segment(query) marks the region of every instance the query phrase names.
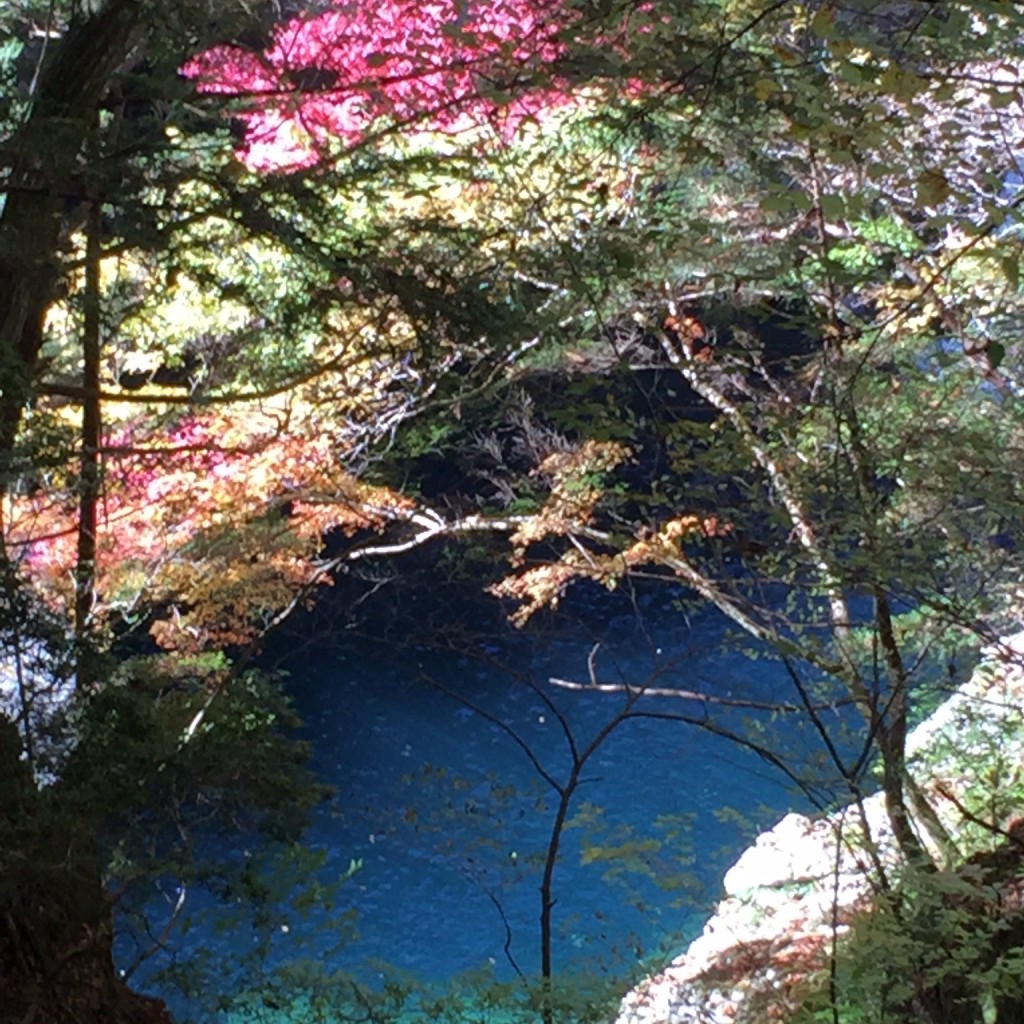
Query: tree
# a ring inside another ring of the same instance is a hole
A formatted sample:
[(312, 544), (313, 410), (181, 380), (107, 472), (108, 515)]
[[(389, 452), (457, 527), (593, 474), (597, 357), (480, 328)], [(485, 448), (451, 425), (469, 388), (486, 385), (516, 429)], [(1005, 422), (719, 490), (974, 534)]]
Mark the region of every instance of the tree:
[[(326, 11), (269, 29), (230, 15), (218, 26), (190, 7), (161, 16), (145, 5), (114, 0), (72, 14), (13, 133), (0, 235), (0, 466), (4, 482), (4, 566), (19, 597), (7, 629), (17, 637), (35, 620), (75, 622), (78, 680), (97, 703), (123, 697), (101, 657), (137, 617), (161, 649), (155, 669), (192, 691), (167, 717), (191, 738), (245, 677), (246, 648), (345, 564), (475, 532), (512, 534), (513, 574), (495, 592), (522, 600), (521, 622), (582, 576), (610, 585), (651, 570), (686, 584), (788, 660), (796, 692), (856, 798), (877, 750), (894, 833), (909, 861), (930, 856), (910, 817), (941, 827), (906, 778), (904, 744), (918, 653), (970, 628), (1010, 586), (1016, 558), (995, 540), (1018, 513), (1019, 488), (1004, 452), (1017, 447), (1019, 255), (1009, 154), (1020, 138), (1018, 65), (989, 56), (1020, 33), (1017, 7), (709, 2), (680, 11), (662, 4), (565, 5), (556, 15), (524, 2)], [(379, 482), (403, 429), (435, 428), (442, 437), (476, 396), (490, 398), (545, 361), (550, 367), (673, 369), (716, 415), (694, 441), (675, 425), (656, 438), (669, 472), (639, 493), (625, 482), (647, 426), (616, 408), (563, 410), (566, 443), (534, 458), (526, 488), (509, 473), (505, 493), (522, 507), (441, 509)], [(774, 365), (720, 308), (794, 310), (815, 354), (803, 377)], [(863, 751), (851, 759), (837, 750), (815, 707), (852, 699), (866, 717)], [(79, 913), (56, 901), (53, 920), (70, 921), (39, 960), (58, 963), (82, 933)], [(795, 596), (788, 616), (759, 599), (759, 587), (780, 582)], [(17, 764), (22, 740), (5, 728), (3, 759)], [(68, 400), (85, 411), (76, 440), (65, 418)], [(105, 937), (102, 899), (86, 924)], [(95, 875), (98, 855), (85, 848), (81, 870)], [(235, 159), (227, 114), (243, 137)], [(15, 811), (40, 799), (26, 786)]]
[[(4, 822), (5, 859), (28, 866), (4, 892), (7, 962), (15, 963), (9, 1013), (66, 1019), (80, 1012), (127, 1020), (160, 1014), (156, 1006), (132, 998), (114, 976), (110, 959), (110, 901), (100, 882), (110, 858), (130, 877), (147, 862), (133, 831), (143, 812), (131, 787), (99, 784), (103, 777), (165, 780), (155, 804), (188, 843), (187, 812), (199, 795), (247, 799), (228, 763), (254, 742), (273, 758), (275, 714), (245, 665), (254, 640), (327, 577), (333, 563), (316, 563), (321, 534), (425, 519), (407, 500), (360, 483), (337, 462), (336, 443), (354, 464), (367, 443), (419, 409), (456, 361), (469, 360), (468, 383), (483, 372), (469, 342), (478, 329), (512, 325), (519, 298), (512, 283), (493, 274), (493, 248), (473, 249), (491, 229), (454, 231), (459, 220), (406, 202), (389, 221), (389, 241), (366, 198), (424, 191), (423, 167), (461, 167), (449, 156), (404, 152), (400, 142), (350, 152), (324, 180), (284, 179), (272, 195), (230, 155), (227, 120), (196, 121), (194, 98), (172, 72), (210, 41), (241, 38), (246, 19), (229, 12), (215, 25), (198, 8), (159, 13), (146, 5), (113, 0), (94, 9), (46, 12), (45, 39), (60, 38), (32, 71), (28, 103), (14, 108), (0, 240), (3, 288), (0, 415), (4, 514), (3, 568), (11, 586), (6, 649), (18, 680), (17, 730), (4, 718), (3, 761), (42, 771), (46, 762), (58, 778), (47, 792), (20, 768)], [(137, 610), (166, 655), (126, 659)], [(508, 21), (490, 25), (480, 23), (501, 59), (522, 62), (525, 50), (507, 47)], [(46, 841), (70, 816), (81, 839), (62, 862)], [(220, 302), (215, 335), (196, 338), (193, 322), (172, 321)], [(39, 713), (44, 696), (74, 677), (79, 693), (52, 716)], [(294, 789), (294, 772), (251, 797), (275, 808)], [(439, 50), (461, 90), (468, 88), (463, 45)], [(509, 365), (531, 344), (522, 324), (506, 334)], [(68, 400), (84, 410), (77, 440), (66, 417)], [(52, 725), (68, 745), (43, 750), (42, 736)], [(160, 278), (178, 292), (163, 304), (151, 298)], [(161, 500), (165, 516), (144, 516), (139, 505)], [(321, 211), (334, 205), (342, 224), (325, 223)], [(140, 741), (119, 751), (121, 729)], [(73, 644), (61, 644), (62, 622), (72, 628)], [(236, 737), (234, 720), (257, 723)], [(209, 735), (236, 741), (220, 751)], [(210, 588), (213, 568), (226, 570)], [(221, 144), (205, 153), (197, 141)]]
[[(685, 516), (665, 501), (660, 524), (637, 530), (606, 495), (582, 509), (588, 531), (554, 563), (533, 566), (501, 585), (501, 593), (524, 600), (524, 617), (582, 576), (611, 585), (651, 564), (666, 569), (788, 660), (800, 701), (852, 699), (866, 714), (865, 747), (847, 762), (817, 716), (823, 743), (859, 800), (871, 751), (877, 752), (892, 829), (905, 857), (913, 865), (962, 861), (945, 826), (905, 770), (907, 722), (923, 692), (912, 680), (923, 650), (958, 643), (954, 635), (998, 629), (1019, 569), (1005, 528), (1021, 505), (1015, 475), (1004, 456), (1020, 444), (1020, 423), (1009, 397), (1019, 391), (1019, 351), (1012, 345), (1019, 308), (1016, 230), (1000, 231), (1017, 207), (1011, 167), (994, 155), (999, 143), (980, 126), (1018, 132), (1017, 116), (999, 117), (1018, 87), (1008, 68), (992, 69), (983, 53), (941, 44), (948, 24), (908, 10), (890, 13), (901, 41), (913, 41), (910, 73), (896, 69), (879, 11), (841, 13), (823, 5), (807, 23), (789, 17), (768, 32), (774, 52), (729, 53), (727, 61), (753, 61), (754, 95), (768, 106), (768, 119), (754, 122), (775, 183), (754, 210), (717, 224), (702, 271), (690, 269), (651, 297), (640, 315), (687, 383), (717, 412), (715, 429), (691, 459), (737, 481), (744, 498), (732, 506), (689, 490)], [(820, 333), (822, 348), (809, 380), (780, 377), (767, 366), (756, 339), (707, 327), (708, 301), (734, 289), (800, 302), (807, 331)], [(1020, 28), (1007, 12), (973, 8), (950, 15), (976, 41)], [(732, 124), (732, 138), (714, 134), (714, 117), (703, 107), (691, 112), (701, 143), (724, 147), (742, 169), (743, 131)], [(752, 572), (810, 596), (783, 618), (763, 598)], [(912, 998), (890, 1011), (945, 1020), (949, 1007)], [(717, 562), (731, 535), (745, 548), (745, 573)], [(756, 265), (736, 244), (751, 237), (774, 243)], [(897, 922), (914, 896), (903, 889), (892, 904)], [(574, 533), (566, 522), (547, 526), (540, 539)], [(918, 165), (924, 139), (940, 171)], [(1002, 172), (981, 171), (979, 153), (993, 157)], [(877, 860), (877, 884), (885, 891), (893, 879)], [(737, 257), (731, 264), (714, 263), (715, 245)], [(790, 220), (773, 227), (758, 218), (778, 211)], [(715, 543), (705, 525), (709, 511), (716, 515)], [(995, 274), (976, 273), (979, 249), (985, 262)], [(851, 610), (856, 597), (870, 602), (867, 612)], [(788, 138), (763, 141), (778, 126)], [(608, 525), (598, 537), (602, 500)], [(839, 689), (820, 688), (831, 677)]]
[[(448, 2), (423, 7), (398, 0), (369, 10), (330, 9), (316, 16), (296, 18), (275, 30), (271, 44), (260, 53), (240, 47), (216, 47), (200, 55), (184, 69), (206, 91), (239, 97), (246, 141), (241, 156), (253, 171), (299, 169), (331, 160), (339, 144), (358, 145), (380, 130), (381, 121), (401, 123), (404, 133), (437, 131), (453, 135), (466, 130), (495, 127), (502, 137), (510, 140), (524, 120), (571, 101), (566, 83), (553, 79), (545, 90), (538, 87), (538, 79), (567, 54), (564, 36), (569, 26), (578, 27), (580, 16), (570, 8), (545, 11), (532, 0), (457, 6)], [(516, 84), (530, 80), (529, 93)]]

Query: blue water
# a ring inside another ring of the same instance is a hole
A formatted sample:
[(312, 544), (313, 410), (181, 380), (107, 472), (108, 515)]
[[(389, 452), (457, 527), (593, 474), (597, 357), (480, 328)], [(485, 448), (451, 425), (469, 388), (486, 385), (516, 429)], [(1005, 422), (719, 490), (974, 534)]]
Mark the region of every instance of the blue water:
[[(623, 710), (626, 694), (567, 690), (551, 679), (588, 682), (588, 659), (600, 684), (652, 685), (757, 701), (795, 701), (792, 682), (779, 663), (736, 651), (724, 642), (726, 623), (714, 612), (682, 616), (662, 596), (639, 618), (625, 605), (594, 635), (566, 618), (545, 636), (499, 637), (467, 654), (361, 646), (304, 655), (291, 663), (289, 687), (313, 745), (313, 769), (334, 790), (332, 799), (318, 808), (307, 840), (327, 861), (308, 876), (325, 887), (304, 918), (284, 904), (262, 922), (259, 936), (234, 930), (219, 935), (200, 917), (177, 945), (187, 959), (190, 944), (208, 946), (222, 963), (222, 979), (255, 941), (265, 942), (274, 965), (300, 954), (331, 970), (344, 968), (369, 986), (386, 975), (384, 963), (428, 981), (443, 981), (462, 971), (484, 966), (499, 979), (538, 973), (539, 884), (558, 795), (541, 773), (563, 786), (579, 753)], [(690, 723), (646, 717), (621, 722), (585, 762), (555, 874), (555, 970), (606, 973), (623, 975), (679, 951), (700, 928), (719, 891), (720, 876), (754, 834), (792, 807), (808, 807), (809, 798), (755, 753)], [(779, 750), (827, 796), (829, 785), (816, 740), (797, 716), (770, 715), (687, 700), (647, 697), (635, 706), (642, 712), (705, 718), (721, 729), (742, 731)], [(190, 1006), (175, 992), (174, 1007), (180, 1012)]]

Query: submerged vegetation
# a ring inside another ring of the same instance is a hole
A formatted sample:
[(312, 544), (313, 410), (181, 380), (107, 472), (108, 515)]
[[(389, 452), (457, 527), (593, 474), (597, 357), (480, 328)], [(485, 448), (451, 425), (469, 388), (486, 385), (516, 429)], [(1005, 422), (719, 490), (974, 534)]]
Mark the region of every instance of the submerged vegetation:
[[(715, 716), (728, 698), (611, 674), (597, 652), (562, 686), (607, 694), (608, 726), (586, 744), (564, 726), (572, 766), (564, 779), (533, 763), (549, 790), (551, 822), (538, 903), (540, 962), (485, 999), (548, 1023), (609, 1016), (608, 991), (567, 990), (553, 944), (560, 854), (589, 760), (622, 721), (659, 716), (747, 747), (823, 807), (822, 788), (768, 725), (797, 715), (817, 737), (833, 801), (856, 803), (879, 787), (902, 865), (895, 876), (866, 835), (863, 861), (879, 903), (858, 938), (891, 951), (901, 977), (853, 964), (821, 1011), (829, 1021), (1013, 1021), (1021, 1014), (1019, 905), (960, 892), (1018, 875), (1016, 768), (1003, 785), (969, 787), (955, 808), (977, 833), (969, 844), (945, 825), (949, 811), (908, 772), (908, 724), (955, 683), (932, 669), (1009, 631), (1020, 603), (1024, 359), (1020, 208), (1024, 201), (1024, 6), (1000, 0), (567, 1), (556, 8), (529, 0), (223, 5), (116, 0), (85, 4), (24, 0), (0, 13), (0, 564), (4, 585), (0, 616), (0, 907), (1, 1021), (141, 1022), (167, 1019), (165, 1008), (128, 988), (134, 969), (162, 949), (194, 890), (211, 894), (261, 933), (269, 899), (344, 902), (344, 895), (287, 887), (314, 871), (300, 834), (316, 797), (279, 683), (257, 658), (273, 631), (329, 594), (372, 628), (375, 595), (397, 593), (410, 556), (471, 567), (476, 595), (526, 629), (580, 585), (630, 593), (651, 583), (684, 588), (681, 608), (716, 607), (742, 642), (778, 659), (793, 687), (787, 699), (752, 707), (744, 729)], [(313, 1019), (392, 1020), (405, 994), (294, 964), (253, 996), (250, 1020), (278, 1002)], [(112, 962), (117, 921), (148, 937), (121, 976)], [(170, 913), (156, 926), (140, 896), (147, 882), (164, 886)], [(431, 624), (428, 642), (456, 647), (460, 623)], [(632, 838), (590, 856), (629, 860)], [(475, 1015), (448, 1001), (431, 1019)]]

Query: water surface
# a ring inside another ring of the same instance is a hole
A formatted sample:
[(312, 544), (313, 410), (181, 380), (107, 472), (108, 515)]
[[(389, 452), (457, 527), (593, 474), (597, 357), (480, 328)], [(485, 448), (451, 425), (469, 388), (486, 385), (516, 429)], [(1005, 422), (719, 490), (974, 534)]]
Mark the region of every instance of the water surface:
[[(648, 601), (640, 618), (627, 606), (595, 628), (565, 617), (546, 635), (502, 635), (462, 653), (359, 644), (305, 651), (289, 663), (289, 687), (313, 745), (313, 769), (333, 790), (333, 798), (318, 808), (307, 841), (327, 857), (317, 876), (327, 888), (359, 867), (303, 919), (283, 906), (264, 926), (275, 964), (301, 954), (330, 971), (343, 968), (370, 986), (394, 969), (440, 983), (460, 972), (484, 966), (499, 979), (537, 973), (541, 874), (559, 796), (550, 782), (565, 786), (577, 756), (625, 709), (628, 693), (567, 689), (551, 680), (612, 685), (695, 691), (715, 697), (765, 702), (794, 702), (793, 683), (781, 664), (725, 644), (726, 623), (714, 611), (684, 617), (663, 597)], [(725, 869), (756, 833), (794, 805), (807, 806), (808, 798), (757, 753), (702, 727), (663, 717), (621, 720), (588, 759), (573, 801), (555, 875), (555, 970), (623, 974), (678, 951), (701, 927)], [(657, 716), (683, 715), (784, 751), (789, 761), (810, 778), (822, 772), (815, 739), (796, 716), (769, 715), (688, 699), (644, 697), (633, 709)], [(234, 931), (215, 936), (200, 919), (184, 941), (209, 944), (227, 965), (239, 960), (254, 937)]]

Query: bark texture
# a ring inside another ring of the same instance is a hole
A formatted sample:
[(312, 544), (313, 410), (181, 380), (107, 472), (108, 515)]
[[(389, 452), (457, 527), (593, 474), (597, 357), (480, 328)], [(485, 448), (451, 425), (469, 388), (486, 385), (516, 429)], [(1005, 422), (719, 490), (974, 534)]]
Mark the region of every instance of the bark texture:
[(13, 722), (0, 716), (0, 860), (0, 1024), (170, 1024), (170, 1017), (160, 1002), (130, 991), (117, 976), (112, 955), (111, 905), (101, 881), (101, 868), (90, 833), (74, 824), (73, 814), (60, 814), (60, 784), (39, 790), (21, 754), (21, 740)]
[[(0, 714), (0, 946), (0, 1024), (168, 1024), (170, 1018), (161, 1003), (130, 991), (120, 980), (113, 964), (111, 906), (102, 882), (102, 867), (87, 823), (69, 807), (61, 814), (62, 783), (39, 789), (22, 755), (22, 740), (14, 721)], [(39, 367), (44, 318), (61, 280), (59, 252), (66, 214), (84, 201), (90, 172), (84, 149), (98, 108), (113, 78), (134, 56), (147, 31), (147, 12), (141, 0), (107, 0), (90, 15), (72, 24), (41, 75), (32, 110), (10, 147), (15, 156), (0, 224), (0, 500), (15, 481), (18, 470), (17, 437)], [(0, 564), (8, 561), (0, 530)]]
[(139, 0), (110, 0), (93, 16), (71, 26), (41, 77), (32, 110), (10, 148), (16, 154), (0, 224), (0, 488), (8, 488), (17, 435), (38, 367), (44, 318), (60, 279), (58, 251), (65, 210), (84, 199), (82, 182), (89, 169), (83, 165), (83, 154), (97, 108), (114, 75), (126, 64), (145, 34), (146, 11)]

